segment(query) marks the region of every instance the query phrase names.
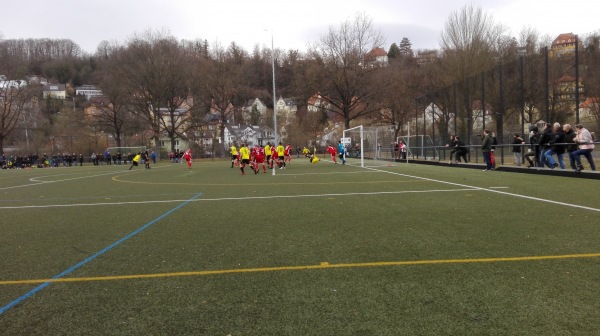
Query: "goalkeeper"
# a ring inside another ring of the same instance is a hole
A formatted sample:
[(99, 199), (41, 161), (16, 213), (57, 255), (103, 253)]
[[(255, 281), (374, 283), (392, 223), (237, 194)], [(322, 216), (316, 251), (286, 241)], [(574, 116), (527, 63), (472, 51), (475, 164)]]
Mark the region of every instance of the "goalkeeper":
[(134, 166), (138, 166), (138, 164), (141, 159), (141, 152), (137, 152), (139, 153), (132, 159), (132, 164), (130, 168), (128, 169), (131, 170)]
[(306, 147), (304, 147), (302, 151), (302, 155), (303, 155), (308, 158), (311, 155), (310, 150)]

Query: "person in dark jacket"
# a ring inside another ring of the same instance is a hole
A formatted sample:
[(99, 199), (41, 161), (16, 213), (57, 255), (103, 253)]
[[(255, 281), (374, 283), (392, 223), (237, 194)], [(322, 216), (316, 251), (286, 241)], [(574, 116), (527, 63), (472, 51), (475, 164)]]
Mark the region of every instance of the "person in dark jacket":
[(550, 143), (554, 137), (553, 131), (553, 127), (550, 123), (546, 123), (544, 128), (540, 136), (539, 142), (540, 150), (540, 154), (538, 158), (539, 166), (543, 167), (545, 163), (549, 168), (553, 168), (547, 161), (545, 155), (546, 151), (550, 151), (551, 147)]
[[(452, 148), (452, 150), (450, 153), (449, 159), (449, 163), (452, 164), (453, 162), (453, 156), (456, 152), (456, 135), (455, 137), (454, 135), (450, 137), (450, 141), (447, 145), (446, 143), (446, 147)], [(458, 161), (458, 156), (455, 156), (456, 160)]]
[(523, 138), (521, 138), (519, 133), (515, 133), (514, 135), (512, 145), (513, 143), (513, 148), (512, 150), (515, 161), (515, 165), (520, 167), (522, 162), (521, 158), (521, 154), (522, 150), (521, 151), (522, 145), (526, 142), (524, 142)]
[(489, 130), (485, 129), (482, 135), (483, 137), (481, 150), (482, 150), (483, 157), (486, 165), (486, 169), (483, 171), (488, 171), (493, 169), (492, 163), (491, 160), (491, 154), (493, 142), (492, 138), (490, 134)]
[(455, 153), (456, 161), (457, 163), (461, 162), (461, 157), (465, 161), (463, 162), (468, 163), (467, 155), (469, 151), (465, 144), (460, 138), (459, 136), (455, 136)]
[[(561, 169), (565, 170), (565, 164), (563, 159), (563, 155), (565, 152), (565, 134), (560, 124), (555, 122), (553, 125), (553, 137), (550, 141), (550, 149), (546, 151), (544, 155), (548, 164), (552, 170), (553, 169), (560, 165)], [(557, 164), (552, 155), (556, 155), (558, 160)]]
[(570, 154), (575, 151), (577, 150), (577, 145), (574, 140), (577, 134), (576, 133), (572, 128), (573, 127), (569, 124), (565, 124), (563, 125), (563, 129), (565, 136), (565, 141), (563, 142), (567, 143), (566, 150), (566, 151), (569, 156), (569, 161), (571, 169), (575, 170), (576, 169), (575, 160)]

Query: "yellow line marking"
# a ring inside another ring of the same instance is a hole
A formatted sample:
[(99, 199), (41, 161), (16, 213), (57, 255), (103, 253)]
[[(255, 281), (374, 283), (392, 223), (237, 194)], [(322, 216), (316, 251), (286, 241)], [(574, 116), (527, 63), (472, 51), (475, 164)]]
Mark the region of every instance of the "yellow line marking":
[(593, 258), (600, 257), (600, 253), (592, 253), (590, 254), (576, 254), (537, 256), (514, 257), (488, 258), (459, 259), (424, 260), (356, 263), (330, 264), (327, 262), (322, 262), (318, 265), (290, 266), (237, 269), (197, 271), (130, 275), (108, 276), (70, 278), (46, 279), (16, 280), (10, 280), (0, 281), (0, 285), (16, 285), (48, 283), (84, 282), (99, 281), (123, 280), (157, 278), (212, 275), (234, 274), (285, 271), (309, 270), (320, 269), (347, 268), (377, 267), (443, 264), (480, 263), (502, 262), (529, 261), (586, 258)]

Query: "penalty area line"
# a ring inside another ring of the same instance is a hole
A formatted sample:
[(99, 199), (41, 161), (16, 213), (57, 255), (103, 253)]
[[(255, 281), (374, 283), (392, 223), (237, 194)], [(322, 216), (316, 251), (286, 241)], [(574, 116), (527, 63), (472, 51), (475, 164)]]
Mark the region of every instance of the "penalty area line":
[(536, 197), (523, 195), (487, 188), (473, 186), (452, 182), (439, 180), (417, 176), (382, 170), (373, 168), (364, 168), (366, 169), (399, 176), (415, 178), (416, 179), (456, 186), (466, 188), (470, 188), (474, 190), (486, 191), (499, 194), (531, 200), (553, 204), (598, 212), (600, 212), (600, 209), (598, 208), (589, 207), (576, 204), (562, 202)]

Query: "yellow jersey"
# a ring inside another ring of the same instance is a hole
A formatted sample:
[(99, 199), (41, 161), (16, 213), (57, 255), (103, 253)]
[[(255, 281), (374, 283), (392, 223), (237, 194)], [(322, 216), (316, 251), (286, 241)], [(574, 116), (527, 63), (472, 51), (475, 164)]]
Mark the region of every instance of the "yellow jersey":
[(272, 155), (272, 147), (268, 145), (266, 145), (264, 149), (265, 149), (265, 154), (268, 155)]
[(232, 156), (234, 156), (238, 155), (238, 151), (236, 147), (232, 145), (230, 148), (230, 152)]
[(241, 155), (241, 160), (248, 159), (250, 158), (250, 149), (249, 151), (248, 147), (241, 147), (239, 151)]
[(278, 154), (279, 157), (283, 158), (285, 153), (285, 149), (284, 146), (280, 145), (278, 146), (277, 146), (276, 150)]
[(133, 159), (134, 162), (139, 162), (141, 158), (141, 155), (139, 154), (137, 154)]

